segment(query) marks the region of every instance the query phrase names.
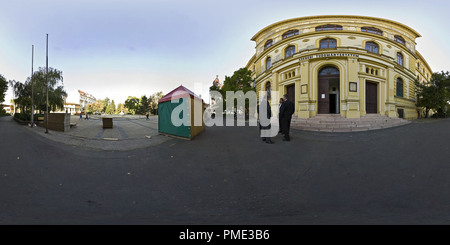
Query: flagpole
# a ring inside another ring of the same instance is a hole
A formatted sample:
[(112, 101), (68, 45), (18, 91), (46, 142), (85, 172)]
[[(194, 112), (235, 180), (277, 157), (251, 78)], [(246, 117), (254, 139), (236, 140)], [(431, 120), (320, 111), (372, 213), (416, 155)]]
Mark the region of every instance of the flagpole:
[(34, 45), (32, 45), (32, 59), (31, 72), (31, 76), (30, 80), (32, 89), (32, 94), (31, 98), (32, 102), (31, 109), (31, 126), (33, 129), (34, 119), (34, 91), (33, 74), (34, 73), (33, 70), (34, 52)]
[(48, 101), (48, 67), (48, 34), (46, 34), (46, 132), (44, 133), (48, 133), (48, 122), (49, 118)]

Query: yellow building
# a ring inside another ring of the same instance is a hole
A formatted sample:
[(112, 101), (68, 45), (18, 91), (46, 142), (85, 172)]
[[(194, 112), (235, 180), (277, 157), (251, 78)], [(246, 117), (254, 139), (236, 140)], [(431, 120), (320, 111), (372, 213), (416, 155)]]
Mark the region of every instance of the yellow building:
[[(321, 114), (338, 114), (347, 118), (359, 118), (368, 114), (377, 114), (408, 119), (418, 118), (418, 111), (415, 105), (416, 99), (414, 80), (425, 81), (431, 78), (432, 71), (425, 60), (416, 49), (416, 38), (421, 37), (415, 30), (403, 24), (390, 20), (375, 17), (327, 15), (295, 18), (278, 22), (266, 27), (254, 35), (251, 40), (256, 42), (256, 52), (246, 66), (252, 72), (257, 92), (264, 91), (279, 91), (277, 95), (288, 94), (289, 98), (295, 105), (295, 114), (300, 118), (308, 118)], [(278, 101), (272, 100), (271, 105), (278, 106)]]

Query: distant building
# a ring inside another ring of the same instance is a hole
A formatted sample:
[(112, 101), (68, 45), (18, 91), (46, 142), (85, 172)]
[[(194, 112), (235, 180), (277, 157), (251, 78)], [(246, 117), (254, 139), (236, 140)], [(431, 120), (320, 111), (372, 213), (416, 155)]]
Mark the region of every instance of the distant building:
[(12, 110), (13, 107), (10, 105), (0, 105), (0, 110), (3, 109), (7, 112), (6, 113), (10, 114)]
[(94, 103), (97, 99), (92, 95), (83, 91), (76, 89), (73, 90), (68, 92), (68, 96), (66, 97), (64, 107), (64, 111), (60, 111), (63, 112), (73, 114), (79, 113), (87, 110), (87, 105)]

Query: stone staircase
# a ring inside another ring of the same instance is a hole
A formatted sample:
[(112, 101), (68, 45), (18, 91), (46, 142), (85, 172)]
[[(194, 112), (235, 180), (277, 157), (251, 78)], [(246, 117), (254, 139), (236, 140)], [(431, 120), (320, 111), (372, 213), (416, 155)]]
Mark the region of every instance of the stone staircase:
[(332, 132), (355, 132), (364, 131), (387, 128), (405, 125), (410, 123), (410, 121), (404, 119), (398, 118), (391, 118), (384, 115), (374, 114), (368, 114), (359, 118), (355, 119), (345, 118), (339, 115), (331, 114), (319, 114), (319, 115), (306, 119), (300, 118), (293, 116), (291, 123), (291, 128), (309, 131)]

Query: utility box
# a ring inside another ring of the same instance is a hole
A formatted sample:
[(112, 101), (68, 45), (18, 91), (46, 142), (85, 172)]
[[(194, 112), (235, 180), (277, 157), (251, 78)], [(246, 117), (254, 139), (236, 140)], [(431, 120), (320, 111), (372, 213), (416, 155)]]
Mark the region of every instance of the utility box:
[(102, 118), (103, 126), (103, 128), (113, 128), (113, 118)]

